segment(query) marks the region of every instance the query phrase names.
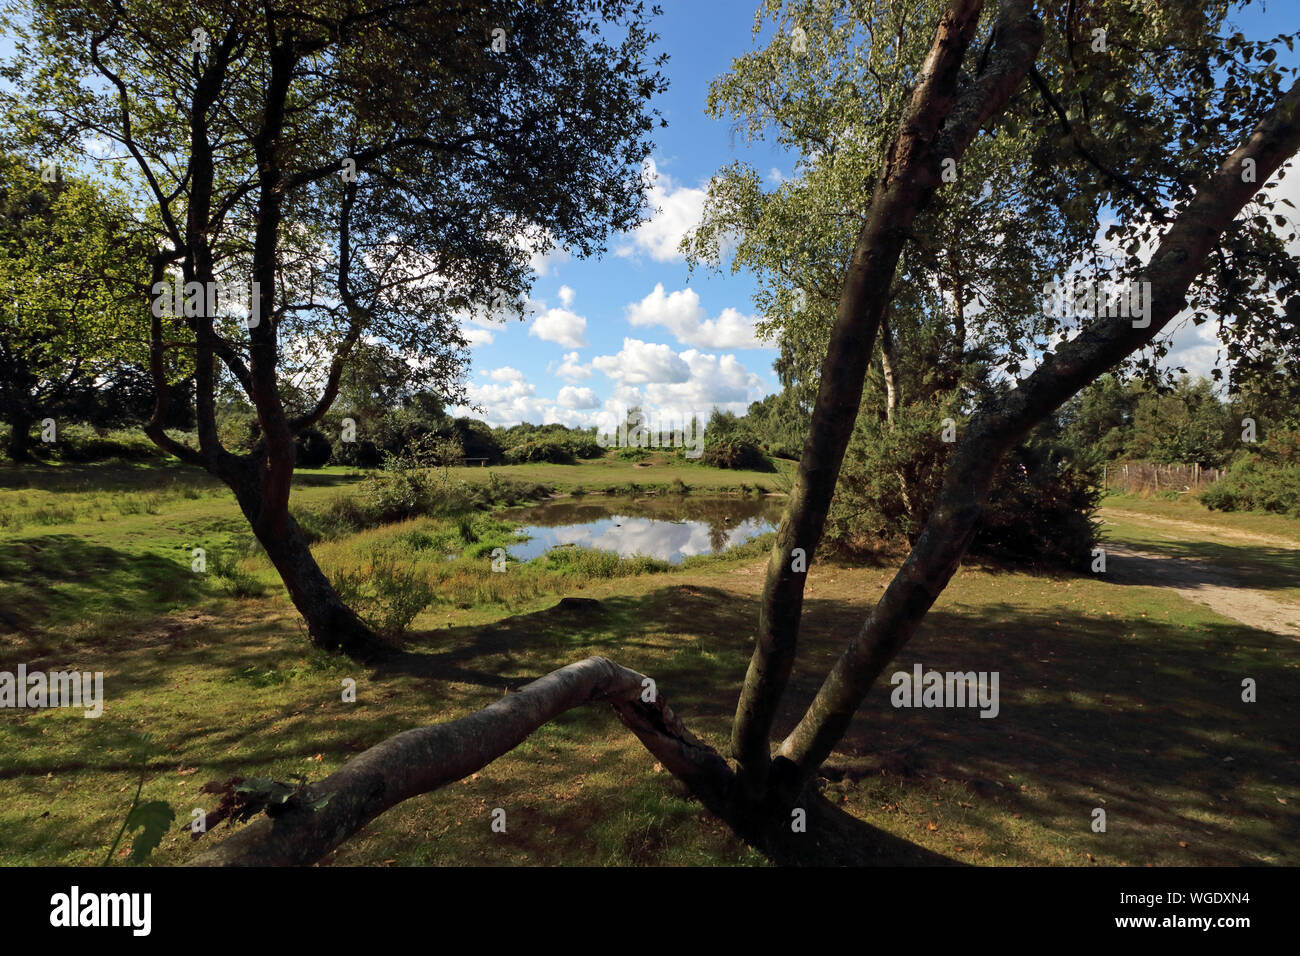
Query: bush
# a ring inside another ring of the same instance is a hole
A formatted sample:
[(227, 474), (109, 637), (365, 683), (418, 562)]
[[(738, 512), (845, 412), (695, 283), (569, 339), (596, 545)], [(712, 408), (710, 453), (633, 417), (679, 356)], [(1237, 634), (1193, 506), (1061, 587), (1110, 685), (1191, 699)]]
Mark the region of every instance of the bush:
[(738, 435), (728, 435), (709, 441), (706, 434), (706, 443), (701, 460), (706, 465), (717, 468), (766, 472), (772, 472), (776, 470), (773, 463), (754, 440)]
[(323, 466), (329, 461), (332, 451), (331, 443), (321, 431), (315, 428), (310, 428), (295, 437), (295, 454), (296, 466), (302, 468), (318, 468)]
[(1043, 564), (1086, 570), (1099, 531), (1094, 516), (1100, 497), (1095, 473), (1068, 458), (1062, 448), (1051, 443), (1030, 441), (1015, 448), (1004, 459), (995, 478), (983, 520), (971, 544), (971, 553), (990, 555), (1030, 565)]
[(541, 462), (556, 464), (575, 464), (575, 456), (567, 443), (562, 440), (542, 439), (526, 441), (506, 450), (505, 459), (508, 464), (519, 464)]
[(355, 572), (341, 571), (331, 576), (331, 582), (342, 600), (358, 614), (371, 628), (384, 637), (393, 638), (401, 636), (418, 614), (434, 600), (435, 593), (426, 575), (417, 568), (398, 568), (392, 559), (376, 559), (372, 564)]
[[(899, 408), (894, 428), (865, 414), (859, 421), (845, 459), (824, 536), (829, 550), (848, 558), (871, 552), (882, 542), (915, 542), (939, 492), (952, 444), (943, 441), (939, 422), (949, 414), (942, 404)], [(994, 479), (983, 520), (971, 544), (970, 551), (1025, 563), (1085, 567), (1097, 538), (1093, 517), (1099, 498), (1093, 470), (1067, 457), (1061, 448), (1050, 443), (1030, 441), (1014, 448), (1004, 459)]]
[(81, 423), (56, 424), (55, 443), (44, 443), (38, 440), (32, 443), (32, 454), (72, 463), (83, 463), (113, 459), (140, 461), (163, 457), (163, 452), (139, 429), (97, 429)]
[(333, 459), (336, 463), (366, 469), (378, 468), (381, 464), (383, 459), (383, 452), (369, 438), (360, 441), (340, 442), (333, 449)]
[(1212, 510), (1231, 511), (1257, 511), (1274, 513), (1300, 518), (1300, 465), (1280, 460), (1270, 460), (1258, 455), (1232, 463), (1225, 475), (1200, 494), (1200, 501)]

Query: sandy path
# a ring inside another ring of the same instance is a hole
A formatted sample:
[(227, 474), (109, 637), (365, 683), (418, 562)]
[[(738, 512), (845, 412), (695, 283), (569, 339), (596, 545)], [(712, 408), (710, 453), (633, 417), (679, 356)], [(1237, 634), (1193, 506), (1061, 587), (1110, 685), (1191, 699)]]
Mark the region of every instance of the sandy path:
[[(1216, 613), (1252, 627), (1300, 639), (1300, 604), (1274, 597), (1268, 593), (1241, 585), (1239, 576), (1221, 563), (1188, 558), (1172, 558), (1148, 552), (1110, 540), (1105, 543), (1108, 573), (1127, 583), (1170, 588), (1185, 598), (1207, 606)], [(1300, 544), (1290, 539), (1128, 511), (1104, 509), (1102, 519), (1109, 515), (1169, 533), (1171, 537), (1187, 541), (1237, 540), (1300, 552)]]

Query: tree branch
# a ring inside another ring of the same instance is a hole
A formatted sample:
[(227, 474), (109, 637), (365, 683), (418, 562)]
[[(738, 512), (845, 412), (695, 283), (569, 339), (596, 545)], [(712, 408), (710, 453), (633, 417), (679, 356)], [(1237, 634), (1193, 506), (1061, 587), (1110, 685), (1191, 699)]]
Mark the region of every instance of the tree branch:
[[(992, 478), (1005, 451), (1077, 391), (1153, 339), (1185, 307), (1188, 288), (1202, 269), (1214, 243), (1273, 173), (1300, 149), (1300, 86), (1298, 82), (1204, 182), (1166, 233), (1137, 281), (1150, 283), (1150, 324), (1136, 328), (1131, 317), (1100, 318), (1062, 346), (1007, 396), (988, 399), (976, 411), (951, 457), (933, 513), (912, 551), (859, 632), (834, 665), (802, 719), (781, 746), (776, 760), (787, 791), (801, 788), (839, 741), (873, 681), (907, 642), (956, 569), (982, 516)], [(1247, 183), (1242, 175), (1248, 160), (1254, 161), (1255, 176)]]
[(916, 86), (884, 163), (868, 209), (868, 219), (855, 243), (821, 375), (812, 422), (790, 497), (770, 558), (760, 607), (758, 637), (737, 708), (732, 737), (733, 752), (742, 766), (741, 779), (749, 798), (761, 798), (770, 762), (770, 729), (795, 659), (806, 572), (794, 568), (794, 550), (801, 549), (806, 569), (820, 540), (843, 458), (861, 402), (864, 379), (901, 251), (915, 218), (939, 186), (942, 159), (959, 159), (987, 119), (1002, 108), (1038, 54), (1044, 31), (1029, 2), (1014, 0), (1003, 5), (994, 29), (996, 41), (988, 57), (989, 67), (960, 98), (956, 92), (963, 59), (975, 34), (982, 3), (977, 0), (955, 0), (942, 17)]
[(732, 777), (730, 768), (718, 753), (692, 736), (659, 695), (652, 704), (642, 701), (646, 677), (604, 658), (594, 657), (558, 669), (474, 713), (451, 722), (410, 730), (389, 738), (361, 753), (342, 768), (310, 788), (309, 802), (330, 798), (319, 810), (295, 805), (274, 818), (263, 817), (195, 858), (190, 865), (253, 866), (310, 864), (320, 859), (376, 817), (397, 804), (468, 776), (517, 746), (539, 727), (572, 708), (607, 701), (664, 767), (686, 782), (715, 810), (724, 806)]

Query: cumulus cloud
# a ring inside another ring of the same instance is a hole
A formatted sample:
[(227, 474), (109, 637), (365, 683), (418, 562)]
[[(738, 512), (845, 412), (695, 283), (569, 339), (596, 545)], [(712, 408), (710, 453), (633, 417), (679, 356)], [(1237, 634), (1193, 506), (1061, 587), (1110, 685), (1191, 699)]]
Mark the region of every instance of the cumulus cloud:
[(558, 404), (570, 409), (591, 409), (600, 407), (600, 401), (596, 394), (591, 388), (570, 386), (565, 386), (560, 389), (557, 398)]
[(510, 366), (505, 366), (493, 370), (487, 373), (489, 377), (495, 381), (502, 382), (521, 382), (526, 380), (524, 373)]
[(685, 234), (699, 223), (707, 195), (707, 190), (676, 184), (670, 176), (659, 172), (653, 159), (646, 159), (643, 174), (652, 184), (647, 194), (648, 204), (654, 212), (651, 218), (631, 233), (632, 244), (616, 250), (619, 255), (629, 255), (637, 251), (647, 253), (654, 261), (669, 262), (684, 259), (678, 247)]
[(615, 384), (612, 395), (605, 401), (603, 409), (594, 415), (594, 423), (607, 430), (616, 427), (629, 407), (641, 406), (650, 419), (656, 421), (685, 422), (696, 415), (706, 421), (714, 406), (743, 415), (750, 403), (759, 399), (769, 391), (761, 377), (745, 368), (734, 355), (718, 355), (690, 349), (677, 354), (668, 346), (628, 338), (618, 354), (593, 357), (592, 366), (606, 374)]
[(484, 328), (468, 326), (462, 326), (461, 332), (471, 348), (492, 344), (495, 338), (494, 333)]
[(637, 339), (625, 338), (620, 352), (615, 355), (596, 356), (592, 361), (592, 366), (614, 380), (626, 385), (656, 382), (676, 383), (686, 381), (690, 375), (690, 369), (686, 362), (668, 345), (645, 342)]
[(564, 308), (550, 308), (539, 314), (530, 325), (529, 335), (571, 348), (580, 348), (586, 346), (585, 334), (587, 321), (584, 317)]
[(567, 308), (572, 305), (575, 295), (574, 289), (566, 285), (562, 285), (558, 291), (558, 295), (563, 306)]
[(468, 406), (456, 410), (456, 414), (471, 414), (484, 419), (491, 426), (517, 423), (524, 420), (534, 420), (539, 408), (539, 403), (535, 395), (535, 387), (525, 380), (517, 379), (501, 384), (468, 384), (466, 390), (470, 406), (478, 406), (479, 410), (473, 410)]
[(755, 333), (755, 317), (744, 315), (734, 308), (725, 308), (715, 320), (708, 318), (697, 293), (689, 287), (666, 294), (662, 283), (657, 283), (653, 291), (640, 301), (626, 307), (626, 317), (632, 326), (661, 325), (669, 329), (681, 344), (714, 349), (737, 348), (758, 348), (762, 346)]
[(593, 373), (591, 365), (582, 365), (579, 361), (579, 353), (575, 351), (564, 354), (561, 364), (551, 369), (556, 376), (571, 382), (589, 379)]

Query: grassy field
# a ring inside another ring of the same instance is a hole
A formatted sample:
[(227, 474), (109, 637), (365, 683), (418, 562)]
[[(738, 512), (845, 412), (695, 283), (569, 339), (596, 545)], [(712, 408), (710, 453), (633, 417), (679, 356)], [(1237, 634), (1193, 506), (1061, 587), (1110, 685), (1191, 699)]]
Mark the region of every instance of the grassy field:
[[(492, 575), (484, 549), (509, 542), (510, 526), (486, 511), (469, 518), (423, 516), (320, 541), (315, 551), (331, 574), (357, 574), (391, 561), (433, 585), (437, 598), (410, 624), (405, 653), (375, 669), (312, 653), (301, 624), (224, 490), (186, 468), (0, 470), (0, 668), (104, 670), (108, 703), (98, 721), (67, 710), (0, 712), (0, 864), (98, 864), (113, 840), (140, 777), (129, 756), (134, 733), (152, 734), (143, 798), (170, 801), (179, 823), (151, 858), (154, 865), (182, 863), (225, 829), (195, 842), (178, 826), (217, 802), (201, 784), (234, 776), (317, 779), (395, 731), (465, 715), (542, 673), (592, 653), (648, 673), (692, 728), (722, 750), (749, 653), (766, 540), (677, 567), (604, 559), (535, 562)], [(885, 684), (874, 689), (825, 773), (824, 790), (889, 863), (913, 844), (947, 861), (987, 865), (1300, 864), (1295, 723), (1300, 644), (1244, 625), (1162, 589), (1090, 576), (1027, 573), (973, 564), (961, 569), (895, 667), (1000, 672), (1002, 712), (992, 721), (971, 710), (895, 710)], [(664, 864), (759, 865), (766, 863), (689, 797), (607, 710), (571, 711), (474, 776), (402, 805), (372, 824), (330, 858), (337, 865)], [(777, 731), (788, 729), (891, 575), (892, 568), (819, 563), (810, 572), (800, 659)], [(566, 492), (668, 493), (681, 480), (692, 494), (780, 492), (786, 477), (608, 460), (577, 465), (452, 470), (451, 482), (485, 483), (492, 473)], [(1292, 587), (1297, 564), (1229, 531), (1300, 540), (1300, 521), (1209, 513), (1194, 503), (1110, 498), (1106, 512), (1146, 514), (1222, 530), (1183, 543), (1257, 572), (1259, 586)], [(360, 474), (327, 468), (299, 476), (293, 507), (307, 513), (359, 492)], [(198, 545), (222, 556), (216, 573), (191, 573), (190, 553)], [(1155, 533), (1136, 519), (1115, 518), (1107, 530), (1124, 538)], [(581, 613), (555, 607), (566, 594), (597, 598), (599, 608)], [(1244, 675), (1259, 682), (1259, 703), (1239, 700)], [(489, 829), (494, 808), (507, 810), (507, 833)], [(342, 702), (341, 681), (357, 680), (357, 703)], [(1107, 811), (1107, 833), (1089, 828), (1097, 807)]]

